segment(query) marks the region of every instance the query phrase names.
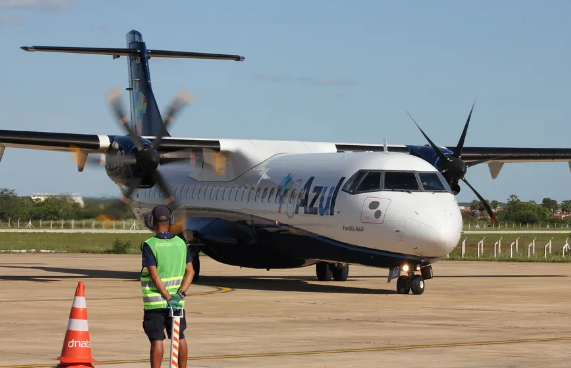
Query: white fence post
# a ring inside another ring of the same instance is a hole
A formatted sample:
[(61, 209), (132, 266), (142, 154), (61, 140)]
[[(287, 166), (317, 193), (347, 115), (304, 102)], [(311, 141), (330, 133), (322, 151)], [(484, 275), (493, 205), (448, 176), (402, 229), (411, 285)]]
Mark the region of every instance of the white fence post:
[(497, 257), (496, 247), (498, 246), (498, 242), (495, 242), (494, 247), (494, 258), (498, 258)]
[(535, 242), (536, 238), (534, 238), (532, 242), (533, 246), (533, 253), (535, 256)]
[(528, 258), (530, 258), (531, 246), (532, 248), (533, 243), (530, 243), (528, 246)]
[(501, 240), (504, 238), (502, 237), (501, 236), (498, 242), (498, 251), (501, 255)]
[(566, 237), (566, 242), (563, 248), (563, 257), (565, 257), (565, 253), (566, 249), (568, 251), (570, 250), (570, 246), (568, 243), (569, 236), (567, 239)]
[(64, 221), (62, 218), (61, 223), (61, 227), (63, 230), (64, 226)]
[(516, 240), (516, 253), (519, 253), (518, 246), (519, 236)]
[(92, 223), (92, 229), (95, 229), (95, 220), (93, 220)]
[(74, 221), (72, 218), (71, 225), (71, 229), (74, 229)]
[(20, 218), (18, 218), (18, 222), (17, 225), (19, 229), (20, 226)]
[(40, 220), (39, 224), (39, 228), (41, 228), (42, 222), (41, 218)]
[(54, 228), (53, 227), (53, 220), (50, 220), (50, 229)]
[(123, 223), (123, 230), (125, 230), (126, 222), (126, 220), (124, 220)]
[(465, 255), (465, 247), (467, 238), (465, 238), (462, 243), (462, 259)]
[(10, 229), (11, 225), (11, 218), (9, 218), (8, 222), (8, 226)]
[(513, 258), (513, 247), (515, 243), (516, 242), (512, 242), (510, 246), (510, 258)]

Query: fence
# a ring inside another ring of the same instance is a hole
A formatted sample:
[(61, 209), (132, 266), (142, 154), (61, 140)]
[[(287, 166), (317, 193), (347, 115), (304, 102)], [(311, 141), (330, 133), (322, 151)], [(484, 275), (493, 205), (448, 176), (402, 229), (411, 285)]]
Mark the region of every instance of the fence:
[(0, 221), (0, 229), (54, 229), (68, 229), (72, 230), (77, 229), (116, 230), (144, 230), (147, 228), (136, 219), (122, 220), (103, 220), (103, 221), (94, 219), (86, 220), (37, 220), (37, 221), (18, 219), (8, 219), (8, 221)]
[(466, 231), (489, 230), (558, 230), (565, 230), (569, 229), (571, 232), (571, 225), (568, 223), (552, 223), (548, 222), (530, 223), (502, 222), (498, 222), (498, 226), (493, 225), (490, 221), (483, 221), (467, 222), (465, 221), (463, 225), (463, 230)]
[[(561, 257), (563, 259), (569, 258), (571, 261), (571, 257), (569, 254), (571, 247), (569, 244), (569, 237), (566, 238), (564, 244), (562, 244), (561, 252), (552, 253), (553, 238), (541, 244), (544, 248), (543, 254), (539, 253), (536, 254), (536, 242), (537, 238), (532, 239), (522, 253), (520, 253), (519, 244), (519, 237), (511, 243), (509, 253), (506, 251), (502, 253), (501, 243), (503, 238), (502, 237), (493, 244), (493, 258), (537, 258), (543, 256), (544, 259)], [(480, 258), (484, 257), (484, 247), (486, 238), (484, 237), (476, 242), (476, 257)], [(467, 254), (466, 247), (466, 242), (469, 238), (465, 237), (461, 243), (461, 258), (466, 258), (471, 256)], [(451, 258), (449, 254), (447, 258)]]

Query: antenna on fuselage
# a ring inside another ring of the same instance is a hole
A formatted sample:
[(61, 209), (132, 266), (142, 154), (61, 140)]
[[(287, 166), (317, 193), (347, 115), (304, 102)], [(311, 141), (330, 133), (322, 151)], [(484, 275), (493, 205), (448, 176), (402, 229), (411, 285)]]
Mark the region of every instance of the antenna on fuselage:
[(388, 153), (387, 139), (384, 139), (384, 151), (382, 152), (387, 153)]

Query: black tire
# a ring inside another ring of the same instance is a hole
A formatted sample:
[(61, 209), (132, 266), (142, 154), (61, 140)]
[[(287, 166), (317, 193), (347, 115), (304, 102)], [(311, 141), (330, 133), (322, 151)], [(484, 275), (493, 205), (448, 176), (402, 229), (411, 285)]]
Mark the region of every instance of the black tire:
[(346, 264), (340, 268), (334, 267), (333, 274), (333, 279), (336, 281), (346, 281), (348, 277), (349, 271), (349, 264)]
[(417, 295), (421, 295), (424, 291), (425, 287), (425, 283), (423, 277), (419, 275), (413, 276), (413, 277), (411, 281), (411, 290), (413, 294)]
[(193, 255), (192, 262), (193, 268), (195, 273), (193, 278), (193, 282), (199, 281), (200, 273), (200, 258), (198, 254), (197, 253), (194, 257)]
[(400, 276), (397, 280), (397, 293), (400, 294), (409, 294), (411, 287), (410, 277), (406, 276)]
[(330, 263), (324, 262), (318, 262), (316, 265), (316, 271), (317, 277), (319, 281), (330, 281), (333, 277), (333, 273), (329, 264)]

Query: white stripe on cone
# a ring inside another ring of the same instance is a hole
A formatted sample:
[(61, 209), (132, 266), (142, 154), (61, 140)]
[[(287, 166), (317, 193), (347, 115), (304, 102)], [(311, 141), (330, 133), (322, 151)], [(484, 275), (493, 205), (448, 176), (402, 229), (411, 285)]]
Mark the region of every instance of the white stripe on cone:
[(73, 303), (72, 308), (86, 308), (86, 304), (85, 297), (77, 296), (74, 299)]
[(86, 320), (73, 319), (69, 319), (68, 326), (67, 330), (78, 331), (88, 331), (88, 321)]

